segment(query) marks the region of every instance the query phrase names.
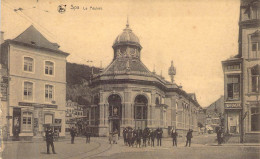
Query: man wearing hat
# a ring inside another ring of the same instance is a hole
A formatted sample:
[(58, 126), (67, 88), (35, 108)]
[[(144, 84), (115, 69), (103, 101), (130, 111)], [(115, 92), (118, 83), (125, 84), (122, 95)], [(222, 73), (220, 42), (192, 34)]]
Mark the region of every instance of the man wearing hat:
[(189, 131), (187, 133), (186, 138), (187, 138), (186, 142), (186, 146), (185, 146), (186, 148), (189, 142), (189, 148), (191, 145), (191, 138), (193, 137), (192, 134), (193, 130), (189, 129)]
[(47, 150), (47, 154), (50, 154), (49, 149), (50, 145), (52, 148), (53, 155), (54, 154), (56, 154), (54, 147), (53, 140), (54, 133), (49, 125), (48, 127), (47, 125), (47, 128), (45, 132), (46, 142)]

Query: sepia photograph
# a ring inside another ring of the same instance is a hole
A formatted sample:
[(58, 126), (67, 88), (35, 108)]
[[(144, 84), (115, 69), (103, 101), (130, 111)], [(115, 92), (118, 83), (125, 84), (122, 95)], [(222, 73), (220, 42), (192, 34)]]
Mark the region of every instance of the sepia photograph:
[(260, 0), (124, 0), (0, 0), (0, 129), (0, 159), (260, 159)]

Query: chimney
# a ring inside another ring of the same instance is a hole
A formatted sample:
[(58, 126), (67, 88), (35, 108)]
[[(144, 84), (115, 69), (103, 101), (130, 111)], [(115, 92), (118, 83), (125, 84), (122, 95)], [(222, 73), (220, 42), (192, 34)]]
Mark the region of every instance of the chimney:
[(0, 43), (1, 45), (4, 41), (4, 32), (2, 31), (0, 31)]

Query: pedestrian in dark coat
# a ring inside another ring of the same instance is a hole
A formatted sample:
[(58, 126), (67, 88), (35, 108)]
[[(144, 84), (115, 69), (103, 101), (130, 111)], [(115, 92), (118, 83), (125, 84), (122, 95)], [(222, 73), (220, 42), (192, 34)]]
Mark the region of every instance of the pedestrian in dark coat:
[(126, 146), (128, 142), (127, 141), (127, 128), (124, 128), (123, 131), (123, 135), (124, 143)]
[(174, 132), (173, 130), (171, 135), (173, 140), (173, 146), (175, 146), (175, 144), (177, 148), (177, 140), (178, 134), (176, 130)]
[(90, 143), (90, 139), (91, 135), (90, 129), (88, 127), (85, 129), (86, 143)]
[(138, 144), (140, 149), (141, 145), (141, 141), (142, 135), (142, 131), (138, 126), (137, 134), (136, 132), (136, 136), (137, 146)]
[(154, 142), (156, 135), (156, 131), (152, 130), (154, 131), (151, 131), (150, 138), (151, 136), (151, 147), (154, 147)]
[(222, 130), (220, 129), (217, 131), (217, 135), (218, 145), (221, 145), (222, 141)]
[(186, 138), (187, 138), (185, 147), (187, 147), (187, 146), (189, 142), (189, 148), (191, 145), (191, 138), (193, 137), (192, 134), (193, 130), (189, 129), (189, 131), (187, 133)]
[(163, 132), (161, 128), (159, 129), (158, 127), (157, 132), (157, 146), (161, 146), (162, 144), (162, 136)]
[(47, 127), (46, 131), (45, 132), (46, 142), (47, 150), (47, 154), (50, 154), (49, 149), (50, 145), (52, 148), (53, 155), (54, 154), (56, 154), (54, 147), (53, 141), (54, 133), (51, 128), (52, 127)]
[(74, 144), (74, 139), (76, 135), (76, 130), (73, 126), (70, 131), (71, 139), (71, 144)]

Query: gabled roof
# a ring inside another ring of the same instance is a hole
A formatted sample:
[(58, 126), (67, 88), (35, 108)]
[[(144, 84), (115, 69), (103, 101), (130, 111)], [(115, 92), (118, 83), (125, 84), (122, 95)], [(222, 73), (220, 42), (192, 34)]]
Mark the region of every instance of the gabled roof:
[(59, 49), (59, 45), (57, 43), (53, 43), (47, 40), (32, 24), (30, 27), (29, 27), (23, 32), (11, 41), (14, 41), (19, 42), (35, 46), (46, 48), (53, 50), (60, 51)]

